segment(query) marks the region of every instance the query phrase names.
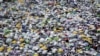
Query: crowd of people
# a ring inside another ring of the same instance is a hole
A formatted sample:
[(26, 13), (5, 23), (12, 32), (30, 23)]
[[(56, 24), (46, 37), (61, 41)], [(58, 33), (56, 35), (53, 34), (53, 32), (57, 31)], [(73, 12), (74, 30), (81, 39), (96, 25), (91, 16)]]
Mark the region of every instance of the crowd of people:
[(6, 0), (2, 2), (0, 2), (0, 56), (100, 56), (100, 12), (99, 5), (94, 2), (96, 1), (92, 0), (81, 0), (83, 1), (79, 0), (25, 0), (27, 1), (22, 0), (14, 1), (15, 0), (9, 1), (11, 0)]

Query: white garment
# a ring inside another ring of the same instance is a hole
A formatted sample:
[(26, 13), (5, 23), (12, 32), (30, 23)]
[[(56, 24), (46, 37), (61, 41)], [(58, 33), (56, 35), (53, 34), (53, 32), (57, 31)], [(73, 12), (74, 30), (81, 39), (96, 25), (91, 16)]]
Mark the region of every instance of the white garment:
[(3, 0), (0, 0), (0, 2), (3, 2)]

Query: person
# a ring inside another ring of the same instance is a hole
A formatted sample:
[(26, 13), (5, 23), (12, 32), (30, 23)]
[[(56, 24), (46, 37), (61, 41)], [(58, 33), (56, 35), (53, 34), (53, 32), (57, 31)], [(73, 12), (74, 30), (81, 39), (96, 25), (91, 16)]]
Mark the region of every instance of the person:
[(3, 2), (12, 2), (14, 0), (3, 0)]

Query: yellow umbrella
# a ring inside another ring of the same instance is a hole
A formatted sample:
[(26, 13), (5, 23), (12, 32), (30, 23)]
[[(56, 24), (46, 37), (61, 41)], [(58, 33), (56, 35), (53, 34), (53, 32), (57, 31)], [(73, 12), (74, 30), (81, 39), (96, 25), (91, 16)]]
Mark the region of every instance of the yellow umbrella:
[(77, 49), (76, 52), (79, 53), (83, 53), (82, 49)]
[(10, 47), (9, 47), (7, 48), (7, 52), (9, 52), (13, 49)]
[(58, 50), (58, 53), (62, 53), (63, 51), (62, 47), (61, 49), (60, 47)]
[(0, 52), (4, 50), (4, 46), (1, 46), (0, 48)]
[(19, 3), (24, 3), (25, 0), (18, 0)]
[(34, 53), (34, 55), (32, 56), (39, 56), (39, 54), (38, 53)]
[(82, 40), (89, 42), (91, 45), (92, 43), (92, 38), (88, 37), (83, 37)]

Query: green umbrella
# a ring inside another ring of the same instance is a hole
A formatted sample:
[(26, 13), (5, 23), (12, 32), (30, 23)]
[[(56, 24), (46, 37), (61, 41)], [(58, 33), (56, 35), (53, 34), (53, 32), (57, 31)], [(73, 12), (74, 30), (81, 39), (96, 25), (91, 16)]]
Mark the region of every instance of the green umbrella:
[(56, 41), (58, 41), (60, 39), (57, 37), (52, 38)]
[(9, 29), (5, 29), (4, 31), (4, 35), (6, 35), (10, 33), (11, 31)]
[(97, 33), (100, 33), (100, 30), (97, 30)]
[(12, 11), (17, 11), (17, 9), (16, 8), (12, 8)]
[(27, 39), (25, 41), (26, 44), (29, 44), (30, 41)]
[(90, 49), (90, 46), (87, 46), (85, 47), (87, 51), (88, 50)]
[(98, 17), (100, 17), (100, 14), (97, 14)]

